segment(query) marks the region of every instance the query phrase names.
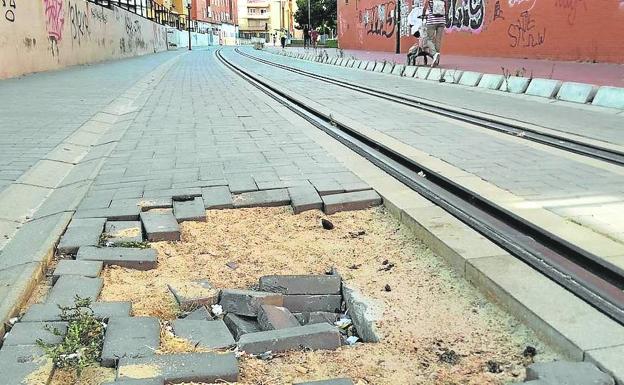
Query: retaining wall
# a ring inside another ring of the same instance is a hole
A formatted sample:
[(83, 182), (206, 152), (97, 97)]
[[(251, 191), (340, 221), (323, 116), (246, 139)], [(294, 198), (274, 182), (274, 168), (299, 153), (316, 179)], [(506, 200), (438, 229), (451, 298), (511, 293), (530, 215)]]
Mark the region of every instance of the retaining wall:
[[(447, 26), (442, 52), (447, 53), (480, 56), (489, 56), (624, 63), (624, 40), (621, 35), (624, 22), (624, 0), (446, 0), (450, 4), (447, 16)], [(341, 48), (386, 51), (394, 51), (397, 29), (394, 18), (395, 4), (401, 4), (401, 20), (402, 52), (406, 51), (416, 40), (409, 35), (407, 16), (413, 4), (423, 0), (338, 0), (338, 35)]]
[(139, 16), (115, 7), (110, 9), (81, 0), (0, 0), (0, 79), (17, 76), (28, 73), (62, 68), (67, 66), (140, 55), (167, 50), (167, 44), (165, 27)]

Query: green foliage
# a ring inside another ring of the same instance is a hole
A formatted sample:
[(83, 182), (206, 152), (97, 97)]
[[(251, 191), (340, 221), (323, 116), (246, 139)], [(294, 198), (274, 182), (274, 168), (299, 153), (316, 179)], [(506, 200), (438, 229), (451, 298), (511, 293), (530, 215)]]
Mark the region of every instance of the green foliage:
[[(91, 299), (76, 296), (74, 305), (67, 307), (59, 306), (61, 313), (60, 318), (64, 321), (68, 322), (68, 329), (66, 334), (62, 343), (58, 344), (49, 344), (42, 341), (41, 339), (37, 340), (37, 345), (43, 349), (48, 357), (50, 357), (57, 368), (68, 368), (75, 369), (79, 377), (84, 368), (97, 364), (101, 354), (104, 336), (105, 328), (104, 324), (95, 318), (94, 313), (91, 307)], [(61, 335), (58, 329), (48, 328), (50, 332), (56, 335)]]
[(338, 48), (338, 41), (335, 39), (328, 39), (326, 42), (326, 47), (329, 48)]
[(321, 0), (310, 0), (310, 13), (311, 19), (309, 24), (308, 19), (308, 0), (297, 0), (297, 6), (298, 8), (294, 15), (294, 18), (298, 29), (303, 29), (304, 25), (311, 24), (313, 28), (319, 28), (319, 32), (323, 33), (322, 25), (332, 29), (336, 27), (337, 13), (337, 1)]
[(120, 247), (133, 248), (146, 249), (151, 247), (147, 241), (138, 242), (136, 241), (120, 242), (110, 242), (111, 237), (107, 233), (102, 233), (99, 239), (99, 245), (103, 247)]

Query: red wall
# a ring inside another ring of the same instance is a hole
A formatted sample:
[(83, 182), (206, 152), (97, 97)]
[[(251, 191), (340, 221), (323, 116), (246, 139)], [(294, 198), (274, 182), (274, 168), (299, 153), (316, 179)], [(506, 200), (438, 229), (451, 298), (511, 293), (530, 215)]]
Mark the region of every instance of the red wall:
[[(442, 49), (442, 53), (463, 54), (468, 55), (591, 61), (624, 63), (624, 0), (451, 0), (447, 17), (447, 27)], [(386, 51), (394, 51), (397, 29), (394, 23), (394, 11), (397, 1), (401, 1), (401, 20), (402, 52), (406, 51), (415, 41), (409, 34), (406, 18), (413, 3), (421, 0), (338, 0), (338, 37), (341, 48)]]

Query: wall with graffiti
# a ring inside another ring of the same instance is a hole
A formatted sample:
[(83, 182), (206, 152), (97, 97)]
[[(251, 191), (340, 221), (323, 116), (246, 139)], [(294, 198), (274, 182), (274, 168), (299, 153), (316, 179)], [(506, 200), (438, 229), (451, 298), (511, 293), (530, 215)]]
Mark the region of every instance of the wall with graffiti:
[(27, 73), (61, 68), (66, 66), (139, 55), (166, 50), (167, 46), (165, 28), (146, 19), (115, 7), (109, 9), (81, 0), (0, 0), (0, 79), (17, 76)]
[[(446, 31), (442, 49), (443, 53), (490, 56), (590, 61), (624, 63), (624, 0), (447, 0)], [(410, 34), (407, 17), (412, 7), (421, 5), (423, 0), (338, 0), (338, 37), (341, 48), (386, 51), (394, 51), (397, 32), (401, 37), (401, 48), (404, 53), (416, 41)], [(398, 29), (396, 19), (399, 14), (401, 18)], [(399, 3), (401, 12), (395, 12)]]

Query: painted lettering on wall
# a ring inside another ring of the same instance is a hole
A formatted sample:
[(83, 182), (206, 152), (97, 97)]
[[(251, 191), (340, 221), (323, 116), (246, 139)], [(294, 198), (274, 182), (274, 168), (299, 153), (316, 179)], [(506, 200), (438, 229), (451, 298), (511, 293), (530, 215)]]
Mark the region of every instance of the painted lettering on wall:
[(396, 25), (395, 20), (395, 9), (396, 5), (394, 1), (391, 1), (379, 4), (361, 11), (359, 15), (360, 19), (360, 23), (364, 24), (367, 35), (377, 35), (388, 38), (392, 37), (394, 34)]
[(567, 13), (567, 20), (569, 25), (574, 25), (576, 21), (578, 12), (581, 8), (585, 11), (587, 11), (587, 5), (585, 0), (555, 0), (554, 4), (556, 8), (560, 9)]
[(90, 35), (89, 26), (89, 21), (86, 10), (79, 9), (77, 5), (70, 2), (69, 5), (69, 11), (71, 26), (71, 30), (73, 42), (76, 41), (80, 45), (83, 39), (84, 39)]
[(16, 8), (16, 0), (1, 0), (2, 7), (4, 12), (4, 19), (7, 21), (12, 23), (15, 22), (16, 17), (15, 12)]
[(509, 6), (512, 7), (519, 5), (525, 5), (528, 10), (532, 10), (537, 1), (538, 0), (508, 0)]
[(510, 47), (515, 48), (533, 48), (544, 44), (546, 37), (546, 27), (539, 28), (536, 23), (535, 19), (531, 16), (530, 11), (527, 10), (522, 12), (515, 22), (512, 22), (509, 26), (508, 31), (508, 35), (510, 39)]
[(474, 32), (480, 32), (483, 27), (485, 19), (485, 0), (461, 0), (461, 2), (457, 1), (451, 1), (446, 18), (446, 29), (459, 30)]
[(50, 39), (58, 42), (62, 39), (63, 35), (63, 29), (65, 20), (64, 17), (63, 0), (44, 0), (45, 13), (46, 21), (47, 32)]

